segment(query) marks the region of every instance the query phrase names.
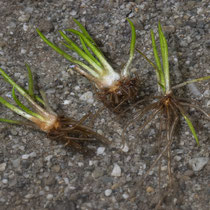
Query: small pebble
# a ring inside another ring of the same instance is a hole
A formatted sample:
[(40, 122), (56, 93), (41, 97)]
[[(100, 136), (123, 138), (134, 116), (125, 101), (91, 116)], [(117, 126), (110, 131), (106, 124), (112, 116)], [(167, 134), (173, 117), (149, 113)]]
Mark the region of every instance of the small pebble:
[(24, 154), (23, 156), (22, 154), (22, 159), (25, 160), (26, 160), (31, 156), (28, 154)]
[(47, 197), (48, 200), (52, 200), (53, 199), (53, 195), (52, 194), (48, 194)]
[(23, 30), (26, 31), (28, 30), (28, 24), (27, 26), (24, 22), (23, 26)]
[(32, 194), (28, 194), (24, 197), (27, 199), (30, 199), (34, 197), (34, 195)]
[(106, 191), (105, 189), (105, 196), (107, 196), (107, 197), (111, 195), (112, 194), (112, 190), (111, 189), (107, 189)]
[(45, 161), (50, 161), (53, 156), (54, 155), (50, 155), (46, 157), (45, 156)]
[(36, 152), (33, 152), (28, 155), (33, 158), (36, 157)]
[(179, 161), (181, 160), (181, 157), (180, 156), (176, 156), (175, 155), (174, 160)]
[(80, 167), (83, 167), (84, 165), (84, 163), (82, 162), (78, 162), (78, 166)]
[(8, 182), (8, 180), (7, 179), (3, 179), (2, 182), (3, 184), (7, 184)]
[(71, 100), (64, 100), (63, 104), (65, 105), (69, 105), (71, 102)]
[(121, 176), (121, 169), (119, 165), (118, 164), (114, 164), (114, 167), (112, 171), (111, 176), (117, 177)]
[(130, 196), (126, 193), (125, 193), (121, 196), (125, 199), (128, 199), (129, 197)]
[(19, 53), (24, 54), (26, 53), (26, 50), (25, 49), (21, 48), (21, 52)]
[(25, 23), (23, 22), (28, 22), (30, 18), (30, 15), (28, 14), (24, 15), (21, 15), (18, 19), (18, 21), (22, 22)]
[(80, 100), (85, 101), (90, 104), (92, 104), (94, 101), (93, 97), (93, 93), (91, 91), (87, 91), (87, 92), (83, 94), (80, 96)]
[(73, 9), (70, 13), (71, 16), (75, 16), (77, 13), (78, 12), (74, 10)]
[(201, 171), (208, 162), (209, 158), (201, 157), (197, 157), (199, 158), (194, 158), (190, 160), (189, 159), (189, 164), (193, 170), (194, 171)]
[(129, 148), (127, 144), (125, 143), (126, 144), (122, 145), (121, 150), (126, 153), (129, 151)]
[(6, 165), (8, 164), (4, 163), (1, 163), (0, 166), (0, 172), (2, 172), (6, 169)]
[(92, 174), (93, 178), (97, 179), (98, 178), (104, 175), (104, 171), (100, 168), (96, 168), (93, 172)]
[(149, 186), (146, 188), (146, 192), (149, 193), (150, 193), (154, 192), (154, 188), (153, 188)]
[(99, 147), (97, 150), (97, 155), (101, 155), (104, 154), (105, 148), (106, 147)]
[(187, 85), (190, 91), (194, 96), (199, 97), (203, 95), (201, 93), (195, 84), (193, 83)]
[(52, 170), (57, 173), (60, 171), (60, 166), (58, 165), (54, 165), (53, 167), (52, 165)]
[(20, 159), (18, 158), (19, 159), (12, 160), (13, 167), (15, 168), (19, 168), (20, 166)]

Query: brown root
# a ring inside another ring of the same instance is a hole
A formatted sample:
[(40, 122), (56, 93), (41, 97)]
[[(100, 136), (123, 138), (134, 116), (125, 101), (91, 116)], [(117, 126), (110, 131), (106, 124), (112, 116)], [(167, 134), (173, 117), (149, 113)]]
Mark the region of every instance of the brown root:
[(60, 125), (58, 128), (50, 130), (51, 131), (47, 134), (50, 139), (62, 142), (66, 145), (64, 146), (69, 146), (73, 149), (82, 153), (88, 153), (90, 150), (86, 145), (87, 142), (95, 142), (98, 140), (104, 144), (109, 144), (110, 142), (103, 136), (92, 130), (90, 127), (82, 125), (84, 121), (87, 117), (86, 116), (79, 121), (77, 121), (71, 118), (61, 117), (59, 117), (59, 121)]
[[(136, 181), (136, 188), (131, 191), (130, 195), (130, 199), (134, 201), (136, 199), (136, 195), (139, 188), (141, 188), (146, 178), (150, 172), (158, 163), (161, 164), (160, 161), (166, 154), (168, 163), (167, 167), (168, 169), (169, 185), (169, 189), (173, 190), (174, 186), (174, 179), (172, 167), (171, 146), (173, 142), (174, 133), (178, 123), (181, 114), (183, 113), (188, 116), (184, 108), (183, 107), (191, 107), (196, 109), (205, 115), (209, 120), (209, 114), (199, 107), (190, 103), (184, 102), (185, 100), (177, 98), (171, 93), (161, 97), (157, 97), (158, 101), (153, 102), (142, 109), (136, 112), (132, 118), (132, 120), (127, 123), (123, 130), (122, 137), (123, 144), (125, 144), (125, 133), (128, 127), (134, 123), (138, 120), (141, 120), (149, 114), (147, 118), (140, 126), (139, 131), (141, 131), (149, 124), (156, 119), (155, 116), (157, 116), (160, 124), (159, 131), (160, 129), (160, 136), (158, 145), (159, 149), (159, 154), (155, 160), (139, 181)], [(159, 181), (159, 191), (161, 190), (160, 186), (161, 180), (160, 181), (161, 176), (160, 165), (159, 166), (159, 175), (158, 173)], [(161, 198), (158, 207), (162, 202)], [(161, 146), (163, 149), (161, 150)], [(163, 130), (161, 129), (166, 128)]]
[(107, 89), (105, 89), (99, 92), (98, 90), (97, 93), (97, 94), (99, 98), (104, 104), (107, 107), (113, 111), (117, 113), (120, 113), (125, 107), (127, 105), (134, 101), (136, 101), (138, 95), (138, 91), (140, 86), (139, 79), (138, 77), (134, 77), (136, 78), (128, 79), (129, 78), (124, 78), (117, 82), (114, 87)]

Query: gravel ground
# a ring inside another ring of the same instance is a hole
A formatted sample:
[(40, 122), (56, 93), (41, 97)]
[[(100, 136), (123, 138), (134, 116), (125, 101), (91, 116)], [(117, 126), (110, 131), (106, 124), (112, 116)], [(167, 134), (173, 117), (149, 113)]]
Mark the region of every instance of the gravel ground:
[[(119, 69), (127, 60), (129, 52), (130, 28), (125, 18), (129, 17), (135, 24), (137, 31), (137, 47), (152, 58), (150, 34), (151, 29), (157, 30), (157, 22), (161, 22), (168, 41), (172, 80), (173, 84), (177, 84), (188, 79), (209, 75), (210, 33), (210, 0), (196, 1), (144, 1), (140, 0), (132, 1), (113, 0), (107, 1), (103, 0), (99, 1), (89, 0), (84, 1), (64, 0), (59, 1), (51, 0), (0, 0), (0, 66), (20, 84), (24, 86), (27, 84), (27, 75), (24, 63), (29, 63), (35, 76), (36, 86), (43, 89), (46, 93), (54, 110), (58, 113), (67, 115), (79, 119), (88, 112), (97, 110), (103, 105), (96, 98), (88, 81), (72, 71), (67, 71), (71, 64), (45, 45), (35, 31), (35, 27), (39, 27), (47, 37), (56, 42), (61, 40), (56, 30), (75, 27), (72, 18), (80, 20), (98, 43), (105, 54), (115, 68)], [(152, 171), (138, 191), (136, 200), (131, 202), (128, 198), (130, 192), (137, 188), (136, 184), (158, 155), (156, 148), (157, 132), (156, 124), (139, 135), (136, 127), (130, 127), (127, 133), (128, 144), (129, 150), (120, 151), (121, 135), (123, 123), (115, 118), (114, 114), (105, 110), (96, 121), (94, 129), (101, 132), (113, 142), (111, 146), (96, 145), (97, 154), (92, 157), (86, 157), (81, 154), (76, 153), (58, 143), (50, 141), (43, 133), (21, 127), (4, 124), (0, 123), (0, 209), (57, 209), (62, 210), (111, 209), (153, 209), (157, 203), (159, 194), (157, 166)], [(177, 183), (173, 195), (164, 200), (162, 209), (207, 210), (209, 205), (209, 193), (208, 179), (210, 167), (208, 145), (210, 124), (204, 116), (192, 109), (189, 114), (193, 116), (200, 140), (200, 147), (197, 146), (185, 122), (181, 119), (172, 148), (172, 158), (174, 175)], [(141, 96), (155, 93), (156, 89), (154, 69), (140, 56), (136, 54), (132, 67), (132, 71), (137, 73), (141, 79), (142, 86), (140, 92)], [(177, 91), (179, 96), (195, 98), (205, 110), (209, 110), (210, 102), (210, 88), (207, 82), (190, 85)], [(0, 78), (0, 95), (10, 97), (11, 88)], [(162, 163), (162, 188), (166, 190), (167, 186), (167, 178), (166, 174), (167, 158)], [(17, 117), (1, 106), (0, 116)], [(131, 119), (133, 115), (129, 114), (125, 120)]]

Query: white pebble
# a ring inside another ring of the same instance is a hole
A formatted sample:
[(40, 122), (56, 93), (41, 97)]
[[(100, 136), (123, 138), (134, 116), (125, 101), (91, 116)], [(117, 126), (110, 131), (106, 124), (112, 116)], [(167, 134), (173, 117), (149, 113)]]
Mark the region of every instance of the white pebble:
[(45, 156), (45, 161), (50, 161), (53, 156), (54, 155), (50, 155), (46, 157)]
[(122, 145), (121, 149), (122, 151), (127, 153), (129, 150), (129, 148), (127, 144), (125, 143), (126, 144)]
[(73, 9), (70, 13), (71, 16), (75, 16), (77, 13), (78, 12), (74, 10)]
[(73, 88), (77, 91), (81, 90), (80, 89), (80, 86), (76, 86)]
[(208, 89), (204, 91), (203, 95), (206, 97), (210, 97), (210, 89)]
[(87, 92), (83, 94), (80, 96), (80, 100), (85, 101), (90, 104), (92, 104), (94, 101), (93, 97), (93, 93), (91, 91), (87, 91)]
[(33, 158), (34, 157), (36, 157), (36, 152), (33, 152), (28, 155)]
[(30, 15), (28, 14), (24, 15), (21, 15), (18, 19), (18, 21), (23, 22), (28, 22), (30, 18)]
[(22, 48), (21, 49), (21, 54), (25, 54), (26, 52), (26, 50)]
[(63, 104), (65, 105), (69, 105), (71, 102), (71, 100), (64, 100)]
[(47, 197), (48, 200), (52, 200), (53, 199), (53, 195), (52, 194), (48, 194)]
[(2, 172), (6, 169), (6, 165), (8, 164), (5, 163), (1, 163), (0, 166), (0, 171)]
[(28, 30), (28, 25), (24, 23), (23, 26), (23, 30), (26, 31)]
[(117, 177), (121, 176), (121, 169), (119, 165), (118, 164), (114, 164), (114, 167), (112, 171), (111, 176), (113, 176)]
[(176, 156), (175, 155), (174, 160), (179, 161), (181, 160), (181, 157), (180, 156)]
[(92, 166), (94, 164), (92, 160), (89, 160), (89, 166)]
[(105, 149), (105, 147), (99, 147), (97, 150), (97, 155), (102, 155), (104, 153)]
[(83, 167), (84, 165), (84, 163), (82, 162), (78, 162), (78, 166), (80, 167)]
[(197, 157), (199, 158), (194, 158), (190, 160), (189, 159), (189, 164), (193, 170), (194, 171), (198, 171), (202, 170), (204, 166), (208, 163), (209, 158), (201, 157)]
[(129, 197), (130, 196), (126, 193), (125, 193), (121, 196), (125, 199), (128, 199)]
[(8, 182), (8, 180), (7, 179), (3, 179), (2, 182), (3, 184), (7, 184)]
[(26, 160), (31, 156), (28, 154), (24, 154), (23, 156), (22, 154), (22, 159), (25, 160)]
[(111, 195), (112, 194), (112, 190), (111, 189), (107, 189), (106, 191), (105, 189), (105, 196), (107, 196), (107, 197)]

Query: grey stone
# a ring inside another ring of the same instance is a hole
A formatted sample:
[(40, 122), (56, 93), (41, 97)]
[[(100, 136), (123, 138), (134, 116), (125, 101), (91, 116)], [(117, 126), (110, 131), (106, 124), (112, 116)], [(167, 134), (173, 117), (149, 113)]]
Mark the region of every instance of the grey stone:
[(208, 162), (209, 158), (201, 157), (197, 157), (199, 158), (194, 158), (190, 160), (189, 159), (189, 164), (193, 170), (193, 171), (198, 172), (196, 171), (201, 171)]

